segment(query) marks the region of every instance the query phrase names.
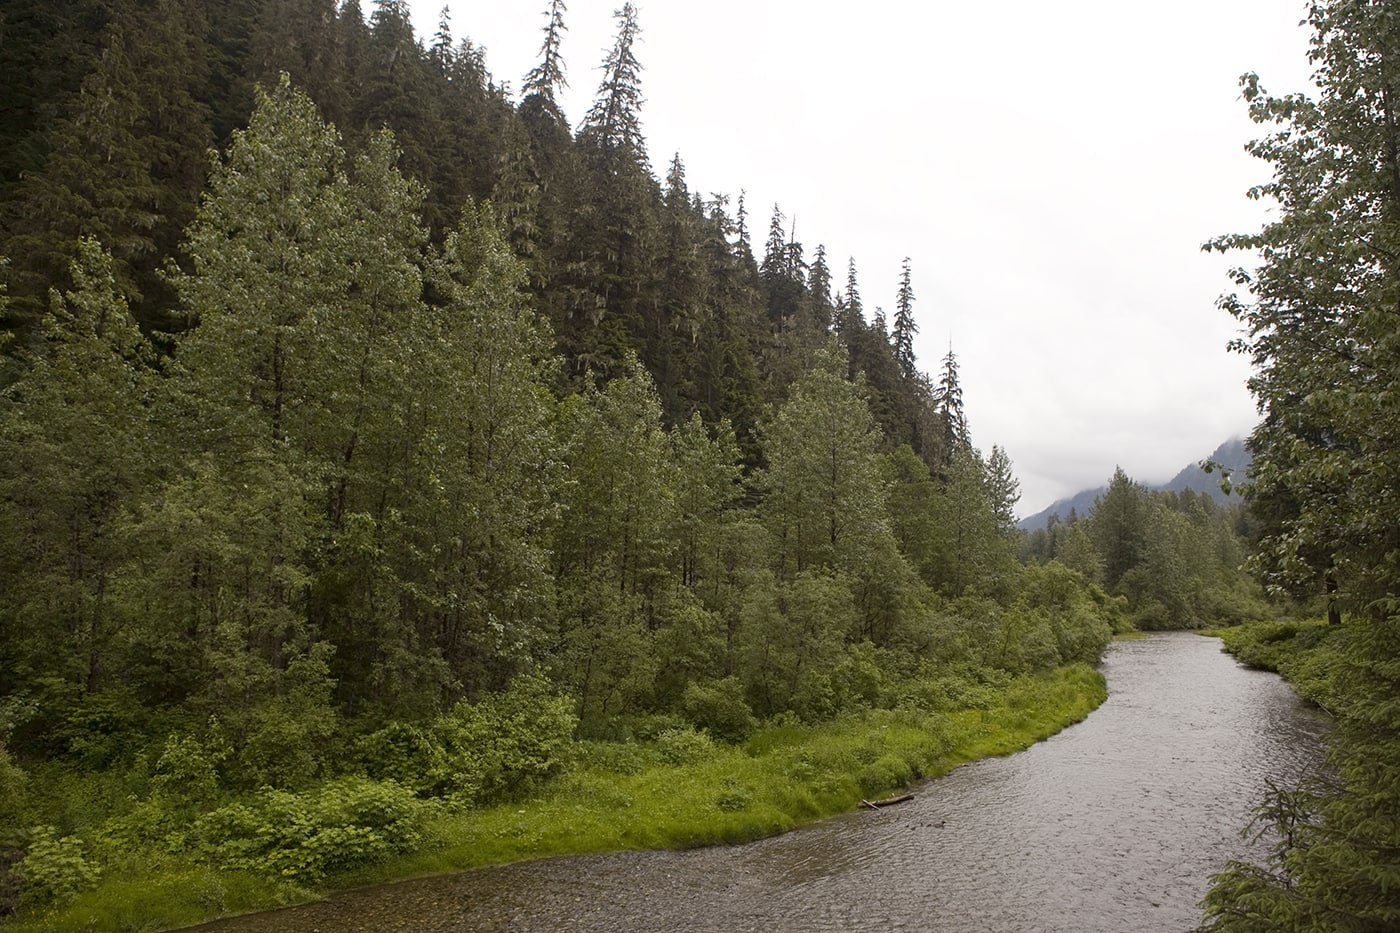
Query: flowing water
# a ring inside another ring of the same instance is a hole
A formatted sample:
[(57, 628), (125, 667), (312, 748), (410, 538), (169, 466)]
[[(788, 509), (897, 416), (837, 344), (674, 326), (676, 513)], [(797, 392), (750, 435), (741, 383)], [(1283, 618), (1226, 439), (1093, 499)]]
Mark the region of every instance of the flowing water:
[(1110, 698), (1084, 722), (1017, 755), (970, 764), (919, 788), (916, 800), (877, 811), (853, 813), (758, 843), (680, 852), (652, 852), (564, 858), (424, 879), (342, 893), (317, 904), (209, 924), (205, 933), (384, 931), (794, 931), (1183, 931), (1195, 925), (1209, 876), (1232, 858), (1262, 855), (1238, 835), (1268, 778), (1285, 783), (1320, 765), (1327, 718), (1300, 702), (1277, 676), (1241, 668), (1213, 640), (1187, 633), (1114, 643), (1103, 664)]

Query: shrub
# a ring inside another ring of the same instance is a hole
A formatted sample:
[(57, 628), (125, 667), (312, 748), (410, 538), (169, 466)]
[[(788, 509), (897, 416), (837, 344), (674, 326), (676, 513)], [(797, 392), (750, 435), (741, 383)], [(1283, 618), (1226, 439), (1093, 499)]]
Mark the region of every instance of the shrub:
[(355, 744), (356, 753), (367, 775), (377, 781), (391, 780), (422, 795), (440, 793), (450, 782), (451, 770), (447, 753), (438, 737), (431, 732), (410, 724), (393, 722), (376, 732), (360, 737)]
[(724, 741), (735, 743), (745, 740), (757, 726), (757, 720), (744, 698), (742, 685), (737, 677), (730, 677), (706, 683), (690, 683), (685, 688), (682, 704), (686, 718), (693, 725)]
[(32, 830), (27, 854), (18, 864), (16, 871), (22, 882), (21, 898), (25, 901), (38, 904), (63, 901), (96, 884), (99, 873), (86, 857), (84, 843), (76, 836), (57, 837), (53, 826), (39, 826)]
[(915, 779), (914, 771), (904, 758), (891, 752), (880, 756), (863, 768), (858, 776), (858, 780), (862, 793), (868, 796), (877, 794), (892, 789), (905, 787)]
[(11, 832), (10, 828), (19, 826), (24, 807), (27, 777), (24, 771), (12, 761), (3, 743), (0, 743), (0, 846), (8, 845), (18, 840), (7, 838)]
[(476, 704), (458, 703), (451, 713), (436, 720), (431, 731), (445, 752), (447, 773), (443, 782), (444, 790), (473, 803), (493, 799), (557, 772), (563, 765), (578, 722), (570, 699), (555, 695), (542, 675), (524, 675), (517, 678), (505, 692), (485, 696)]
[(302, 883), (316, 883), (330, 873), (410, 850), (420, 844), (429, 808), (399, 784), (352, 777), (329, 782), (316, 789), (300, 793), (266, 789), (244, 802), (222, 808), (199, 819), (196, 829), (206, 856), (225, 869), (250, 871)]
[(714, 744), (710, 736), (691, 727), (680, 727), (663, 731), (656, 739), (658, 751), (667, 762), (673, 765), (679, 765), (706, 759), (714, 753)]
[(45, 750), (65, 757), (81, 767), (92, 770), (108, 769), (128, 761), (142, 749), (146, 740), (147, 711), (131, 693), (123, 690), (79, 695), (71, 685), (56, 686), (51, 684), (36, 718), (26, 723), (26, 732), (36, 727), (49, 730)]
[(732, 783), (727, 783), (716, 799), (716, 804), (719, 809), (726, 812), (739, 812), (747, 809), (752, 802), (753, 795), (746, 787)]
[(168, 737), (151, 779), (152, 794), (163, 801), (190, 807), (200, 807), (214, 801), (219, 791), (217, 764), (221, 756), (216, 753), (212, 754), (205, 744), (191, 736), (174, 733)]

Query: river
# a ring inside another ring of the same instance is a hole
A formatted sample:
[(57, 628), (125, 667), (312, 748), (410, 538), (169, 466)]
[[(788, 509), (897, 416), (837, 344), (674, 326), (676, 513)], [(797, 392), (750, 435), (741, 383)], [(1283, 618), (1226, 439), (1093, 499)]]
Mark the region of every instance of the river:
[(1276, 675), (1242, 669), (1214, 640), (1190, 634), (1170, 634), (1114, 643), (1103, 662), (1110, 698), (1085, 721), (1017, 755), (970, 764), (919, 788), (914, 802), (850, 814), (756, 843), (681, 852), (647, 852), (565, 858), (502, 867), (345, 892), (311, 905), (208, 924), (204, 933), (555, 931), (887, 931), (1183, 931), (1195, 925), (1210, 873), (1252, 850), (1238, 835), (1268, 778), (1285, 783), (1320, 765), (1327, 717), (1302, 703)]

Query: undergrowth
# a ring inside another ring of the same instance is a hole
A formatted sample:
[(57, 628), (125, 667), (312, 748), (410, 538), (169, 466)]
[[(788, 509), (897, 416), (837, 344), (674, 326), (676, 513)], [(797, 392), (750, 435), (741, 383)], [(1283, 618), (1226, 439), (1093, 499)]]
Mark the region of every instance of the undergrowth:
[(533, 858), (631, 849), (691, 847), (745, 841), (785, 831), (941, 774), (965, 762), (1020, 750), (1087, 716), (1107, 696), (1102, 676), (1080, 663), (1045, 674), (942, 684), (937, 690), (913, 691), (894, 709), (864, 710), (816, 726), (788, 717), (771, 722), (737, 745), (723, 742), (689, 726), (671, 727), (644, 741), (571, 743), (546, 770), (549, 778), (521, 782), (519, 796), (482, 808), (465, 796), (423, 799), (395, 779), (337, 778), (298, 793), (260, 789), (191, 818), (169, 819), (172, 811), (190, 818), (189, 800), (154, 796), (97, 832), (65, 834), (49, 827), (38, 860), (22, 868), (55, 890), (31, 890), (25, 909), (5, 927), (18, 931), (72, 929), (124, 931), (170, 929), (214, 917), (301, 902), (335, 889)]

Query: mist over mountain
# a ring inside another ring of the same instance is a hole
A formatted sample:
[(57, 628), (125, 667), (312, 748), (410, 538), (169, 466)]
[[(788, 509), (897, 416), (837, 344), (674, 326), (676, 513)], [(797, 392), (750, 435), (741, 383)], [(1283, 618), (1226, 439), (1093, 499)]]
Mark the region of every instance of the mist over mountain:
[[(1178, 492), (1186, 490), (1207, 494), (1220, 503), (1229, 499), (1221, 488), (1221, 472), (1207, 473), (1201, 468), (1201, 462), (1209, 461), (1220, 465), (1238, 478), (1242, 477), (1252, 461), (1243, 438), (1235, 437), (1218, 446), (1209, 456), (1184, 467), (1168, 482), (1160, 484), (1145, 484), (1147, 489)], [(1086, 516), (1093, 508), (1097, 500), (1108, 488), (1105, 484), (1081, 491), (1072, 496), (1058, 500), (1042, 510), (1019, 521), (1017, 527), (1026, 531), (1033, 531), (1046, 525), (1050, 516), (1056, 514), (1067, 521), (1072, 511), (1079, 517)]]

